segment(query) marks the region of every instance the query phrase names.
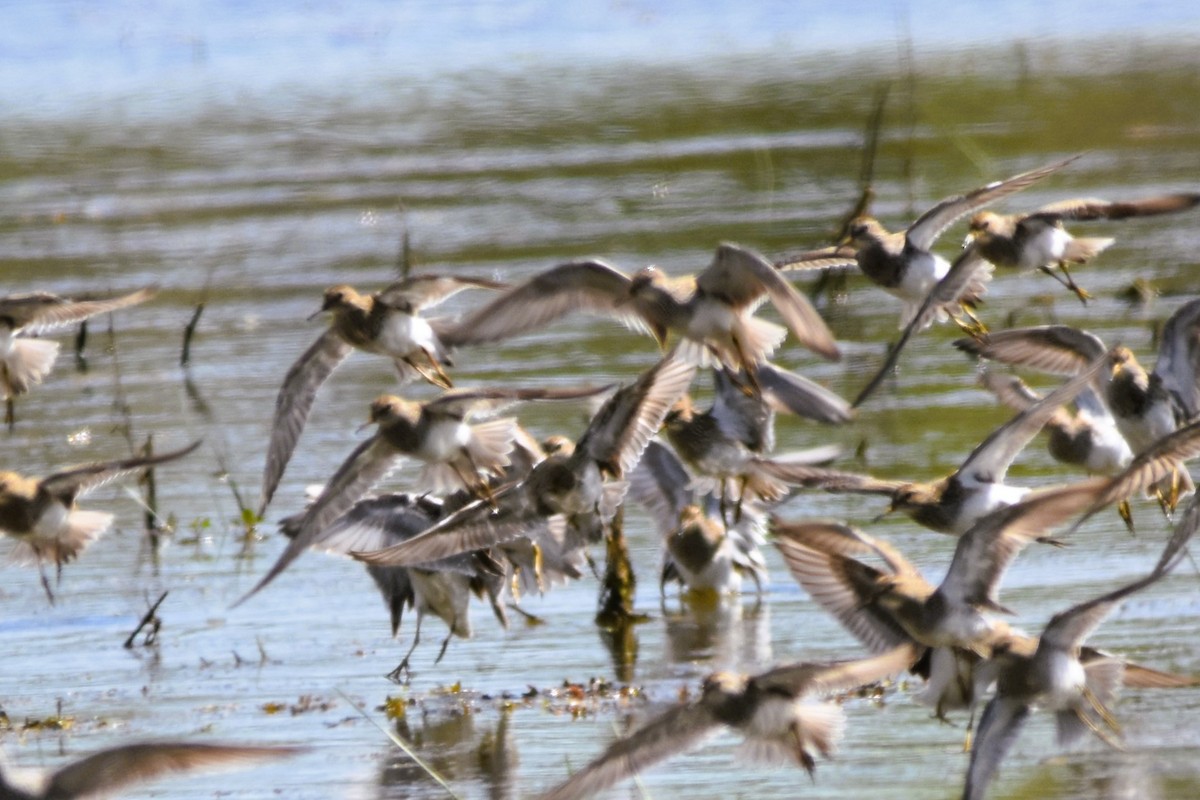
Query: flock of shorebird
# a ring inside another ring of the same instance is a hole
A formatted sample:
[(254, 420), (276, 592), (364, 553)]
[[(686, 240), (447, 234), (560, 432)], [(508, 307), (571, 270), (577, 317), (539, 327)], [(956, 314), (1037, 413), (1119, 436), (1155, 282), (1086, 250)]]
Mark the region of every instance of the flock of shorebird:
[[(983, 209), (1069, 166), (1068, 159), (941, 201), (901, 232), (889, 233), (875, 219), (857, 218), (837, 245), (771, 260), (735, 244), (721, 244), (707, 270), (675, 279), (650, 266), (630, 275), (601, 259), (566, 262), (515, 286), (474, 278), (418, 274), (370, 295), (343, 285), (326, 290), (322, 307), (332, 322), (288, 371), (277, 397), (258, 510), (263, 517), (286, 471), (321, 385), (355, 349), (390, 358), (402, 383), (421, 379), (445, 391), (425, 403), (385, 394), (369, 404), (373, 436), (359, 444), (304, 509), (280, 521), (289, 541), (279, 558), (241, 602), (263, 589), (309, 548), (349, 555), (365, 563), (390, 609), (394, 634), (407, 607), (418, 614), (412, 647), (390, 677), (405, 677), (424, 615), (442, 618), (452, 636), (470, 636), (469, 597), (486, 597), (502, 624), (509, 604), (590, 571), (590, 547), (602, 541), (627, 498), (643, 506), (663, 534), (662, 586), (677, 581), (686, 593), (728, 595), (749, 578), (760, 588), (766, 569), (761, 547), (770, 536), (800, 586), (872, 653), (856, 661), (788, 664), (751, 677), (714, 673), (694, 701), (679, 704), (611, 747), (543, 798), (586, 797), (693, 745), (725, 725), (744, 734), (749, 754), (813, 769), (837, 744), (845, 720), (832, 695), (910, 672), (925, 680), (918, 698), (940, 717), (984, 703), (966, 766), (964, 798), (981, 798), (1031, 710), (1051, 710), (1063, 745), (1090, 732), (1112, 745), (1120, 732), (1110, 706), (1119, 686), (1191, 687), (1197, 680), (1141, 666), (1085, 645), (1087, 637), (1122, 600), (1164, 577), (1181, 559), (1200, 518), (1195, 497), (1178, 517), (1157, 563), (1144, 577), (1056, 614), (1037, 637), (1001, 620), (1000, 579), (1024, 547), (1058, 541), (1052, 532), (1115, 504), (1130, 526), (1129, 499), (1141, 493), (1156, 495), (1168, 515), (1194, 487), (1185, 463), (1200, 451), (1200, 298), (1181, 306), (1163, 327), (1157, 363), (1148, 373), (1126, 347), (1109, 348), (1087, 331), (1061, 325), (988, 332), (974, 313), (995, 267), (1043, 270), (1088, 302), (1069, 270), (1101, 253), (1113, 240), (1073, 237), (1063, 223), (1182, 212), (1200, 204), (1200, 194), (1175, 194), (1128, 202), (1069, 200), (1011, 217)], [(955, 346), (982, 359), (1068, 378), (1042, 397), (1011, 373), (986, 372), (983, 384), (1018, 413), (983, 441), (952, 474), (931, 482), (885, 480), (832, 468), (835, 448), (774, 453), (775, 414), (795, 414), (833, 424), (845, 423), (894, 368), (905, 342), (937, 320), (953, 320), (966, 334)], [(607, 316), (655, 337), (665, 355), (627, 386), (567, 388), (453, 388), (453, 352), (543, 329), (575, 311)], [(839, 359), (838, 343), (818, 312), (788, 280), (790, 271), (855, 265), (873, 282), (902, 301), (901, 334), (882, 367), (853, 403), (767, 360), (788, 335), (823, 359)], [(167, 454), (73, 467), (40, 479), (0, 472), (0, 529), (40, 566), (46, 595), (54, 601), (46, 565), (60, 569), (112, 524), (112, 514), (77, 509), (76, 498), (103, 482), (188, 455), (200, 444)], [(108, 300), (33, 294), (0, 298), (0, 381), (11, 426), (15, 399), (49, 374), (59, 346), (39, 334), (150, 299), (152, 288)], [(781, 520), (772, 507), (800, 489), (880, 495), (922, 527), (958, 537), (953, 559), (940, 584), (930, 584), (892, 544), (838, 522)], [(0, 798), (81, 797), (166, 770), (291, 751), (173, 744), (119, 747), (27, 785), (0, 771)], [(537, 440), (501, 409), (524, 401), (597, 402), (604, 398), (581, 437)], [(1080, 481), (1036, 491), (1004, 483), (1007, 470), (1024, 447), (1045, 428), (1054, 458), (1092, 474)], [(422, 312), (467, 289), (495, 293), (492, 300), (459, 319), (425, 317)], [(373, 495), (372, 490), (405, 458), (424, 463), (409, 492)], [(968, 238), (952, 264), (931, 250), (942, 233), (970, 214)], [(712, 367), (713, 403), (698, 409), (688, 393), (700, 367)], [(768, 300), (784, 326), (754, 315)]]

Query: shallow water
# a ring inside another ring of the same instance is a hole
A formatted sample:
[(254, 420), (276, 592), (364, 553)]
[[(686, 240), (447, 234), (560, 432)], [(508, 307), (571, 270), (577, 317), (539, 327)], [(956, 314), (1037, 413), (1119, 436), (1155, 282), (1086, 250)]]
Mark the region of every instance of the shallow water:
[[(855, 44), (833, 53), (789, 31), (787, 11), (706, 19), (680, 13), (678, 42), (654, 13), (626, 31), (605, 14), (594, 41), (576, 16), (508, 22), (493, 6), (464, 7), (428, 22), (450, 44), (439, 50), (426, 35), (404, 48), (389, 9), (358, 3), (358, 15), (228, 16), (220, 24), (157, 8), (120, 21), (60, 3), (48, 28), (89, 34), (56, 52), (32, 32), (0, 60), (11, 112), (0, 118), (0, 274), (8, 291), (86, 292), (161, 285), (156, 301), (88, 325), (87, 371), (72, 369), (69, 332), (55, 373), (19, 404), (8, 465), (32, 473), (129, 452), (124, 431), (163, 450), (204, 436), (200, 453), (158, 471), (158, 506), (177, 526), (154, 565), (134, 502), (121, 486), (96, 491), (86, 506), (118, 512), (118, 527), (64, 571), (56, 606), (47, 605), (34, 570), (5, 565), (0, 590), (0, 633), (7, 645), (0, 700), (12, 727), (0, 739), (11, 761), (42, 766), (131, 738), (174, 737), (311, 744), (309, 755), (242, 773), (162, 784), (172, 797), (436, 797), (445, 794), (356, 710), (383, 724), (386, 697), (418, 698), (399, 729), (463, 797), (518, 797), (549, 785), (584, 763), (614, 736), (714, 670), (857, 656), (861, 649), (792, 582), (773, 550), (768, 594), (704, 614), (657, 601), (658, 546), (646, 516), (631, 508), (626, 524), (639, 574), (638, 605), (651, 617), (617, 646), (593, 624), (597, 583), (591, 579), (524, 601), (546, 624), (500, 630), (484, 605), (473, 608), (474, 639), (452, 641), (441, 664), (432, 664), (445, 628), (429, 619), (407, 690), (382, 679), (407, 649), (413, 618), (390, 640), (385, 610), (357, 564), (309, 553), (245, 607), (230, 609), (280, 552), (272, 523), (301, 506), (305, 485), (324, 480), (352, 448), (369, 399), (394, 387), (389, 371), (365, 355), (351, 357), (324, 388), (257, 541), (244, 545), (233, 491), (256, 497), (274, 394), (286, 369), (321, 330), (309, 317), (330, 283), (377, 287), (393, 278), (403, 237), (417, 268), (516, 280), (565, 259), (596, 254), (630, 268), (653, 262), (674, 273), (702, 268), (718, 240), (736, 240), (772, 255), (823, 244), (856, 196), (863, 126), (879, 85), (891, 84), (876, 175), (874, 213), (898, 228), (936, 199), (1079, 151), (1085, 159), (1005, 204), (1017, 210), (1080, 194), (1116, 198), (1195, 189), (1200, 153), (1200, 64), (1187, 44), (1200, 26), (1150, 6), (1143, 21), (1106, 17), (1071, 47), (1046, 47), (998, 24), (999, 41), (986, 50), (936, 47), (935, 28), (916, 24), (910, 63), (895, 24), (871, 18), (860, 42), (887, 45), (884, 56)], [(847, 738), (836, 761), (819, 765), (815, 786), (797, 770), (763, 771), (738, 762), (731, 736), (642, 776), (650, 796), (948, 797), (957, 792), (965, 766), (961, 728), (932, 723), (904, 685), (883, 702), (849, 700)], [(948, 346), (955, 333), (936, 329), (912, 342), (897, 376), (842, 430), (781, 419), (780, 449), (841, 442), (848, 466), (888, 476), (931, 477), (953, 468), (1005, 415), (973, 382), (971, 365)], [(1194, 291), (1199, 237), (1195, 215), (1101, 226), (1119, 242), (1079, 278), (1098, 298), (1086, 309), (1042, 275), (999, 274), (982, 313), (990, 324), (1076, 323), (1153, 360), (1152, 328)], [(1035, 718), (1004, 765), (998, 796), (1196, 796), (1199, 690), (1127, 692), (1118, 707), (1129, 750), (1056, 753), (1047, 721)], [(1107, 514), (1092, 520), (1069, 551), (1029, 549), (1006, 578), (1003, 597), (1032, 631), (1057, 611), (1143, 573), (1157, 556), (1165, 527), (1152, 505), (1140, 503), (1137, 539)], [(630, 380), (656, 358), (653, 343), (609, 323), (578, 317), (517, 341), (459, 354), (457, 383)], [(1199, 671), (1197, 570), (1188, 563), (1174, 576), (1132, 599), (1092, 641), (1165, 670)], [(778, 361), (852, 397), (873, 371), (895, 326), (896, 303), (856, 276), (822, 308), (846, 355), (835, 365), (787, 347)], [(951, 556), (948, 541), (895, 518), (871, 526), (882, 502), (804, 494), (782, 513), (848, 519), (889, 537), (935, 579)], [(591, 694), (580, 707), (547, 691), (594, 677), (641, 689), (633, 700)], [(582, 431), (581, 410), (530, 406), (519, 415), (538, 434)], [(1012, 469), (1017, 480), (1039, 486), (1067, 478), (1036, 441)], [(156, 646), (120, 647), (148, 602), (169, 589)], [(205, 303), (186, 372), (177, 367), (183, 331), (197, 303)], [(1147, 305), (1118, 298), (1139, 277), (1163, 292)], [(24, 721), (52, 717), (60, 700), (69, 731), (21, 730)], [(846, 25), (854, 7), (810, 21), (814, 33)], [(446, 306), (454, 314), (480, 299), (468, 292)], [(288, 54), (308, 42), (307, 70)], [(631, 782), (612, 796), (640, 796)]]

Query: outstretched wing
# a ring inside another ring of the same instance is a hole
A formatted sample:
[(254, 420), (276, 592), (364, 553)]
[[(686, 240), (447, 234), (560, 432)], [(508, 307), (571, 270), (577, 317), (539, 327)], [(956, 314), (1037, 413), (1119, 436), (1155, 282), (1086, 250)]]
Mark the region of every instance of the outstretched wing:
[(969, 246), (954, 262), (945, 276), (933, 286), (912, 318), (905, 327), (896, 343), (892, 346), (882, 366), (854, 400), (851, 407), (858, 408), (870, 396), (893, 370), (906, 343), (915, 333), (929, 326), (941, 308), (955, 303), (977, 282), (990, 273), (992, 267), (978, 252), (977, 247)]
[(218, 767), (246, 766), (260, 761), (285, 757), (302, 752), (304, 748), (224, 745), (177, 742), (134, 744), (103, 750), (60, 769), (52, 775), (43, 796), (63, 800), (100, 796), (134, 784), (169, 774)]
[(502, 295), (442, 333), (442, 342), (451, 347), (486, 343), (513, 337), (551, 324), (572, 311), (583, 311), (612, 317), (637, 330), (648, 331), (646, 323), (637, 315), (635, 304), (624, 302), (630, 297), (630, 277), (602, 260), (585, 260), (562, 264), (540, 274)]
[(390, 285), (378, 293), (375, 300), (389, 306), (406, 306), (415, 311), (439, 304), (461, 291), (474, 288), (500, 290), (510, 288), (507, 284), (479, 278), (426, 274), (407, 277)]
[(661, 535), (666, 536), (679, 527), (681, 513), (685, 507), (695, 502), (695, 494), (689, 487), (691, 477), (676, 454), (661, 442), (651, 441), (645, 450), (640, 461), (630, 475), (629, 496), (645, 508), (654, 520)]
[(849, 691), (887, 679), (911, 667), (924, 652), (924, 648), (912, 642), (905, 642), (879, 655), (862, 659), (824, 664), (804, 663), (777, 667), (752, 679), (758, 686), (782, 689), (796, 697), (811, 694), (834, 694)]
[(928, 252), (945, 229), (967, 214), (989, 203), (1020, 191), (1064, 168), (1080, 156), (1076, 156), (1006, 179), (988, 184), (965, 194), (946, 198), (927, 211), (909, 226), (906, 235), (907, 245)]
[[(807, 523), (787, 524), (774, 520), (771, 527), (775, 542), (791, 574), (812, 599), (833, 616), (870, 651), (881, 653), (913, 640), (891, 614), (874, 603), (884, 576), (881, 571), (852, 557), (851, 554), (865, 554), (874, 550), (868, 538), (846, 526), (833, 523)], [(926, 584), (928, 594), (932, 594), (935, 588)]]
[(1096, 376), (1105, 362), (1099, 358), (1090, 368), (1082, 372), (1030, 406), (999, 427), (974, 449), (957, 471), (961, 475), (970, 475), (980, 482), (1002, 483), (1008, 468), (1019, 454), (1063, 405), (1071, 402)]
[(1008, 697), (996, 696), (989, 701), (982, 715), (973, 745), (963, 793), (963, 800), (983, 800), (994, 774), (1019, 735), (1021, 728), (1029, 716), (1030, 706)]
[(704, 706), (697, 704), (677, 706), (666, 712), (631, 735), (612, 744), (598, 757), (563, 783), (541, 795), (539, 800), (568, 800), (589, 797), (678, 753), (694, 748), (719, 729), (720, 725)]
[(257, 516), (262, 517), (290, 460), (303, 429), (319, 388), (353, 349), (332, 328), (320, 335), (291, 367), (285, 377), (276, 399), (272, 430), (264, 472)]
[(72, 497), (81, 496), (111, 481), (139, 470), (179, 459), (193, 452), (201, 445), (202, 441), (198, 440), (185, 448), (156, 455), (104, 462), (99, 462), (77, 466), (53, 474), (42, 479), (41, 486), (54, 495), (66, 494)]
[(636, 465), (649, 441), (661, 427), (668, 410), (687, 390), (695, 376), (696, 366), (678, 358), (673, 349), (655, 365), (646, 371), (632, 384), (617, 391), (596, 414), (577, 445), (577, 452), (599, 463), (615, 477), (626, 476)]
[(984, 517), (960, 538), (949, 569), (938, 591), (953, 604), (966, 604), (1003, 611), (996, 597), (1000, 581), (1012, 562), (1023, 548), (1073, 515), (1093, 505), (1110, 481), (1103, 479), (1092, 479), (1065, 486), (1032, 492), (1021, 502)]
[(12, 319), (12, 329), (23, 329), (25, 333), (37, 335), (73, 323), (82, 321), (92, 316), (113, 311), (144, 302), (157, 294), (157, 287), (147, 287), (128, 294), (110, 298), (67, 298), (48, 293), (34, 293), (0, 298), (0, 319)]
[(1059, 201), (1042, 207), (1029, 216), (1043, 217), (1052, 220), (1073, 220), (1080, 221), (1105, 220), (1121, 220), (1135, 217), (1152, 216), (1188, 210), (1200, 204), (1200, 193), (1176, 193), (1132, 201), (1112, 202), (1094, 198), (1078, 198)]
[(342, 464), (320, 495), (306, 511), (299, 523), (299, 531), (289, 542), (275, 563), (261, 580), (234, 605), (239, 605), (264, 588), (308, 548), (319, 536), (324, 529), (352, 507), (360, 498), (391, 471), (398, 457), (396, 451), (377, 435), (360, 444)]
[(1106, 353), (1105, 344), (1096, 336), (1086, 331), (1066, 325), (1051, 325), (1001, 331), (976, 337), (956, 340), (954, 346), (969, 354), (1015, 366), (1024, 366), (1052, 374), (1063, 375), (1076, 375)]
[(767, 261), (759, 254), (734, 244), (722, 243), (718, 247), (711, 265), (696, 277), (697, 288), (705, 293), (722, 298), (738, 308), (751, 306), (765, 293), (801, 345), (830, 360), (839, 360), (840, 354), (832, 334), (823, 319), (807, 299), (801, 294)]
[(1170, 394), (1182, 418), (1188, 422), (1200, 416), (1200, 298), (1184, 304), (1168, 320), (1161, 331), (1159, 353), (1154, 370)]
[(791, 271), (857, 267), (856, 249), (848, 245), (837, 245), (789, 255), (775, 261), (773, 265), (776, 269), (786, 272)]

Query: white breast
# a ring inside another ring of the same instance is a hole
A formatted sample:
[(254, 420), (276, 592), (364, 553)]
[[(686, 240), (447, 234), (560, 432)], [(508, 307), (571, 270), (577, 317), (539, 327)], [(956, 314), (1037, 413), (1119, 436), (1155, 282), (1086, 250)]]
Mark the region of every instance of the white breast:
[(1062, 260), (1072, 237), (1066, 230), (1057, 226), (1047, 226), (1027, 240), (1019, 255), (1019, 267), (1026, 269), (1036, 269), (1040, 267), (1055, 264)]
[(428, 462), (445, 462), (454, 458), (469, 444), (472, 434), (469, 424), (460, 420), (450, 419), (437, 421), (427, 429), (420, 451), (414, 455)]
[(409, 356), (421, 349), (425, 349), (437, 356), (438, 350), (434, 334), (427, 320), (421, 317), (393, 311), (386, 318), (379, 336), (375, 344), (380, 353), (397, 357)]

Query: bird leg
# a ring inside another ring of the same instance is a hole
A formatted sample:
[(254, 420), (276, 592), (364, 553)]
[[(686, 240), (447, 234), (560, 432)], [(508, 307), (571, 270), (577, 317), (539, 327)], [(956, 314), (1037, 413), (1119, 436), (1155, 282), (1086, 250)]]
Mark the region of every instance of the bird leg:
[(487, 480), (483, 478), (482, 474), (468, 450), (463, 447), (462, 452), (471, 468), (471, 475), (464, 474), (457, 463), (451, 462), (451, 466), (465, 488), (475, 496), (487, 502), (493, 512), (499, 510), (495, 497)]
[(16, 393), (12, 384), (7, 363), (0, 362), (4, 364), (0, 369), (0, 385), (2, 385), (5, 395), (5, 417), (4, 421), (11, 433), (15, 425), (15, 404), (14, 397)]
[(1124, 522), (1130, 534), (1134, 534), (1135, 530), (1132, 515), (1131, 507), (1128, 498), (1118, 503), (1117, 508), (1118, 513)]
[(1090, 705), (1096, 712), (1112, 732), (1120, 734), (1121, 730), (1121, 726), (1111, 712), (1095, 694), (1091, 689), (1085, 687), (1083, 691), (1083, 695)]
[(455, 617), (450, 626), (450, 629), (442, 643), (437, 657), (434, 663), (436, 666), (442, 660), (449, 644), (454, 635), (454, 628), (457, 622), (457, 617)]
[(427, 367), (419, 364), (412, 357), (405, 357), (400, 359), (411, 368), (422, 378), (429, 383), (443, 389), (450, 388), (443, 378), (429, 372)]
[(973, 735), (975, 723), (976, 710), (976, 706), (973, 701), (970, 705), (970, 714), (966, 730), (962, 753), (970, 753), (973, 747)]
[[(745, 495), (749, 481), (749, 476), (745, 474), (738, 477), (740, 483), (736, 503), (734, 509), (734, 525), (740, 523), (742, 516), (742, 512)], [(723, 518), (722, 522), (727, 522)]]
[(439, 379), (438, 381), (432, 381), (441, 388), (446, 389), (452, 388), (452, 381), (443, 369), (437, 358), (426, 348), (422, 348), (421, 351), (428, 360), (430, 365), (435, 371)]
[(1061, 277), (1054, 271), (1053, 267), (1044, 265), (1038, 268), (1041, 272), (1050, 276), (1066, 288), (1076, 294), (1085, 306), (1092, 295), (1077, 285), (1071, 277), (1066, 262), (1058, 262), (1057, 266), (1066, 278)]
[(973, 338), (977, 339), (987, 334), (988, 330), (986, 326), (974, 313), (969, 305), (962, 303), (959, 307), (960, 311), (969, 321), (965, 322), (953, 313), (949, 313), (949, 317), (960, 329)]
[[(39, 557), (38, 562), (38, 566), (42, 585), (51, 606), (55, 605), (55, 598), (47, 575), (42, 561)], [(58, 568), (61, 569), (61, 564)]]
[(811, 780), (815, 781), (815, 772), (816, 764), (813, 755), (806, 750), (804, 746), (804, 741), (802, 737), (797, 723), (793, 723), (789, 728), (788, 733), (794, 747), (797, 760), (806, 771)]
[(1175, 510), (1179, 501), (1180, 488), (1179, 467), (1174, 467), (1171, 473), (1169, 489), (1165, 495), (1161, 488), (1156, 487), (1156, 495), (1164, 514), (1169, 517)]
[(546, 589), (543, 575), (544, 561), (543, 548), (536, 542), (531, 542), (534, 558), (535, 583), (537, 587), (539, 594), (544, 594)]
[(1058, 265), (1066, 279), (1065, 285), (1072, 291), (1073, 291), (1080, 300), (1082, 304), (1086, 306), (1092, 295), (1077, 284), (1071, 275), (1066, 261), (1061, 261)]
[(516, 602), (509, 602), (508, 607), (515, 611), (523, 617), (530, 626), (534, 626), (541, 625), (545, 623), (544, 619), (524, 609)]
[(748, 387), (750, 391), (746, 391), (747, 386), (742, 387), (744, 392), (750, 397), (761, 397), (761, 387), (758, 381), (756, 371), (758, 361), (748, 358), (739, 338), (735, 332), (731, 332), (731, 342), (739, 363), (736, 369), (730, 370), (736, 373), (739, 369), (746, 374)]
[(1117, 750), (1123, 750), (1124, 746), (1119, 740), (1114, 738), (1113, 733), (1120, 735), (1120, 726), (1111, 713), (1089, 688), (1084, 687), (1082, 694), (1084, 698), (1108, 728), (1101, 727), (1082, 707), (1074, 709), (1078, 718), (1104, 743)]
[[(415, 632), (413, 642), (409, 649), (400, 663), (393, 671), (387, 674), (387, 678), (397, 684), (406, 683), (411, 679), (411, 672), (409, 668), (409, 664), (410, 658), (420, 641), (420, 630), (422, 619), (422, 615), (418, 614)], [(402, 681), (400, 677), (403, 674), (406, 678)]]

